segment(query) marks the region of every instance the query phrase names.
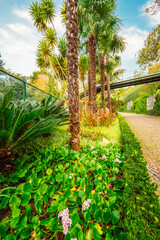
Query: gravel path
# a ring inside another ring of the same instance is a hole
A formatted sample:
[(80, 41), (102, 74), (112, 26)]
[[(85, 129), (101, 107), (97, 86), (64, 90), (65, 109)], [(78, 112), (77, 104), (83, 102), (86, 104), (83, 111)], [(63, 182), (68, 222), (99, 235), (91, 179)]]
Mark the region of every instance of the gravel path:
[(129, 113), (120, 113), (125, 119), (128, 123), (132, 131), (137, 139), (141, 144), (143, 153), (147, 161), (147, 167), (151, 178), (153, 182), (157, 183), (159, 187), (157, 191), (157, 192), (160, 196), (160, 117), (139, 114)]

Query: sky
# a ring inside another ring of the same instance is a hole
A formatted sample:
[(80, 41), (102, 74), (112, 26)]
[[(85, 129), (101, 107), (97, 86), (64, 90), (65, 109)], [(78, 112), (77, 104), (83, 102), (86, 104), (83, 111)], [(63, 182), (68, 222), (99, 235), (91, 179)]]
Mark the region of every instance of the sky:
[[(31, 0), (0, 0), (0, 51), (2, 58), (5, 63), (5, 68), (10, 69), (15, 72), (27, 76), (31, 75), (33, 71), (37, 71), (35, 55), (38, 43), (42, 36), (36, 29), (34, 26), (28, 11), (30, 3), (33, 1)], [(145, 6), (149, 4), (149, 0), (136, 0), (132, 1), (124, 0), (117, 0), (117, 9), (116, 13), (118, 17), (122, 20), (123, 25), (121, 27), (120, 35), (124, 37), (127, 44), (125, 50), (122, 54), (122, 68), (126, 69), (126, 76), (132, 75), (134, 71), (140, 69), (136, 63), (138, 52), (144, 45), (144, 41), (152, 30), (154, 28), (160, 23), (160, 11), (157, 15), (151, 16), (146, 16), (145, 11)], [(57, 32), (60, 37), (65, 33), (65, 26), (61, 23), (60, 12), (60, 8), (63, 0), (55, 0), (56, 8), (55, 29), (56, 27)]]

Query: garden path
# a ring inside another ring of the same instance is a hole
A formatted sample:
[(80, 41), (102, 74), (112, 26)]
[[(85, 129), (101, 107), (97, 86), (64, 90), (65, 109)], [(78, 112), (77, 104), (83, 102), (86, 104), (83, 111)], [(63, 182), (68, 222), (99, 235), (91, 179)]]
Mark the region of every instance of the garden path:
[(160, 196), (160, 117), (157, 117), (148, 115), (129, 113), (121, 113), (121, 114), (125, 119), (128, 123), (132, 131), (137, 139), (141, 144), (143, 153), (147, 161), (147, 167), (151, 178), (153, 182), (157, 183), (159, 188), (158, 188), (157, 192)]

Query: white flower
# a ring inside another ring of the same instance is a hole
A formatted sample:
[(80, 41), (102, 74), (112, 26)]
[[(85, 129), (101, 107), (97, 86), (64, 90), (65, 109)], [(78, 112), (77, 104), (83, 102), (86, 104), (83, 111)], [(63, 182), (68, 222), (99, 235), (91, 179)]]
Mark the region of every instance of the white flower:
[(91, 150), (92, 150), (96, 147), (93, 146), (91, 146)]

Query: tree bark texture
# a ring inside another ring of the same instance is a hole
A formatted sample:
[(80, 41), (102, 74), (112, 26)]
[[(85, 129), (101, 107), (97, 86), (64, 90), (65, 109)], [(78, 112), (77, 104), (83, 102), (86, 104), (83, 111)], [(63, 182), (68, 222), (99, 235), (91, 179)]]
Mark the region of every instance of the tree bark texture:
[[(111, 115), (112, 111), (111, 100), (110, 87), (110, 76), (107, 72), (107, 88), (108, 102), (109, 112)], [(106, 63), (110, 62), (109, 61), (107, 57), (106, 58)]]
[(78, 19), (77, 14), (78, 0), (67, 0), (66, 3), (66, 24), (67, 46), (67, 68), (68, 74), (67, 79), (67, 83), (69, 107), (70, 126), (70, 130), (71, 136), (70, 143), (71, 149), (75, 149), (73, 150), (78, 151), (80, 150), (80, 143), (79, 134), (80, 130), (79, 109), (79, 92), (78, 71)]
[(100, 71), (100, 75), (101, 79), (100, 78), (101, 85), (101, 89), (102, 105), (103, 109), (105, 114), (106, 114), (105, 97), (105, 69), (104, 60), (105, 56), (103, 54), (99, 54)]
[(88, 72), (88, 90), (89, 104), (89, 111), (92, 112), (92, 106), (91, 101), (92, 103), (91, 89), (91, 82), (90, 73), (90, 69)]
[(91, 32), (89, 37), (88, 44), (89, 59), (90, 67), (90, 74), (91, 86), (90, 84), (91, 88), (91, 92), (92, 100), (91, 98), (92, 106), (92, 110), (95, 118), (96, 117), (97, 119), (97, 97), (96, 80), (96, 36), (92, 33)]
[(109, 112), (111, 115), (112, 111), (111, 100), (110, 87), (110, 75), (107, 74), (107, 90), (108, 100)]
[(87, 114), (87, 97), (86, 90), (84, 82), (84, 79), (82, 79), (82, 82), (85, 96), (85, 111)]

